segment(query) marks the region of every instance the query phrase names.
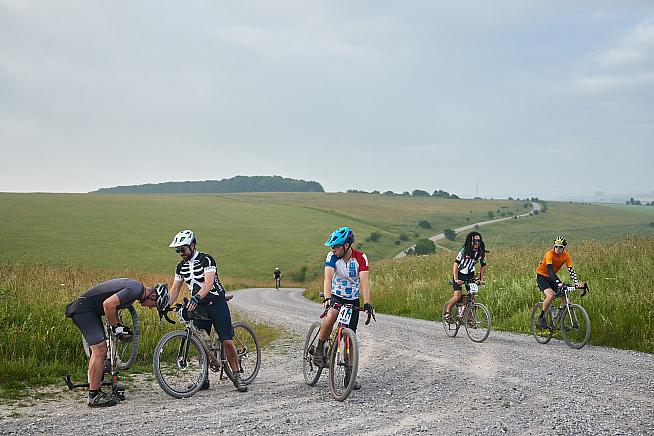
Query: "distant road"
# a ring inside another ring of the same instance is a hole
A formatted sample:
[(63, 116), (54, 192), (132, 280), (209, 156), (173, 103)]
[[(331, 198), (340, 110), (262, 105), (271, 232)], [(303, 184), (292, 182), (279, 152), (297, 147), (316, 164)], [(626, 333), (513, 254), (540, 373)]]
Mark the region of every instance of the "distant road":
[[(458, 234), (458, 233), (466, 231), (474, 228), (477, 226), (482, 226), (499, 222), (512, 219), (515, 217), (513, 216), (484, 221), (464, 226), (454, 229), (454, 232)], [(524, 217), (530, 215), (535, 211), (539, 212), (541, 208), (540, 204), (536, 202), (531, 202), (532, 206), (532, 210), (522, 214), (516, 216), (519, 218)], [(428, 238), (430, 240), (434, 242), (438, 241), (445, 238), (444, 232)], [(393, 258), (398, 259), (402, 258), (406, 256), (406, 251), (412, 248), (415, 248), (415, 245), (407, 248), (398, 254)], [(438, 247), (449, 251), (446, 247), (439, 246)]]

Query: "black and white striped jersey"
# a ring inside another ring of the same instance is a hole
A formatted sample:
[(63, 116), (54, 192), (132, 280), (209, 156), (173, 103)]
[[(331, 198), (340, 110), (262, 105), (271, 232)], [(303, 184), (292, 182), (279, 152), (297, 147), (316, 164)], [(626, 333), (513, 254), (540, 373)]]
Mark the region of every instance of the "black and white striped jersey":
[(193, 257), (187, 261), (181, 261), (177, 266), (174, 281), (185, 281), (192, 295), (195, 295), (201, 288), (204, 283), (204, 274), (207, 272), (216, 272), (213, 286), (209, 294), (216, 296), (224, 296), (225, 290), (219, 278), (215, 261), (212, 256), (207, 254), (196, 251)]
[(475, 265), (478, 261), (482, 267), (486, 264), (485, 257), (485, 253), (480, 250), (473, 251), (473, 256), (469, 256), (465, 254), (465, 247), (462, 247), (456, 256), (455, 263), (458, 264), (458, 269), (460, 273), (465, 274), (473, 274), (475, 271)]

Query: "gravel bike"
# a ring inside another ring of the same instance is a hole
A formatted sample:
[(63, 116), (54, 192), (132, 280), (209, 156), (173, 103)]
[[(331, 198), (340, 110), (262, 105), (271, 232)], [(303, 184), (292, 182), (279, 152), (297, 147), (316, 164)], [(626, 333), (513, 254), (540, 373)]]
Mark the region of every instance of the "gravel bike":
[[(452, 338), (456, 336), (462, 324), (465, 326), (466, 333), (472, 341), (480, 343), (484, 341), (490, 334), (492, 322), (490, 313), (486, 306), (476, 301), (476, 296), (481, 285), (475, 281), (464, 282), (469, 293), (462, 295), (456, 305), (452, 306), (451, 321), (447, 321), (445, 315), (447, 308), (448, 302), (445, 303), (441, 312), (441, 318), (444, 330), (447, 335)], [(452, 285), (454, 283), (450, 280), (448, 284)]]
[[(179, 321), (185, 326), (183, 330), (172, 331), (163, 336), (155, 348), (153, 355), (154, 376), (164, 392), (175, 398), (189, 398), (201, 389), (208, 377), (208, 370), (220, 373), (220, 380), (224, 379), (223, 375), (233, 382), (234, 376), (219, 338), (214, 329), (211, 336), (194, 325), (193, 320), (205, 320), (210, 319), (197, 311), (188, 313), (186, 306), (188, 300), (184, 299), (183, 303), (167, 309), (161, 314), (169, 323), (176, 323), (168, 317), (168, 312), (175, 311)], [(258, 339), (253, 328), (245, 322), (237, 321), (232, 323), (234, 332), (233, 341), (237, 351), (237, 359), (242, 382), (248, 386), (256, 378), (261, 364), (261, 351)], [(228, 301), (233, 296), (227, 296)]]
[[(117, 382), (117, 377), (120, 371), (129, 369), (135, 363), (138, 351), (140, 332), (140, 324), (136, 309), (131, 305), (126, 308), (118, 311), (118, 316), (119, 322), (130, 329), (132, 333), (132, 337), (129, 341), (119, 340), (112, 330), (106, 318), (102, 318), (107, 346), (107, 354), (104, 367), (103, 375), (102, 386), (111, 386), (113, 395), (121, 401), (125, 399), (123, 384)], [(80, 387), (89, 387), (89, 383), (73, 383), (71, 379), (71, 375), (69, 374), (63, 379), (70, 390)], [(91, 348), (82, 334), (82, 342), (86, 356), (90, 359), (91, 353)], [(105, 374), (110, 375), (110, 381), (104, 381)]]
[[(348, 304), (335, 303), (324, 311), (320, 316), (322, 320), (331, 308), (338, 309), (339, 313), (336, 322), (337, 328), (333, 330), (329, 338), (325, 343), (324, 355), (326, 359), (325, 363), (329, 370), (328, 377), (328, 385), (333, 398), (339, 401), (344, 401), (350, 394), (354, 387), (358, 370), (359, 356), (359, 343), (355, 332), (348, 327), (354, 310), (362, 311), (366, 309)], [(306, 383), (310, 386), (314, 386), (320, 377), (323, 367), (314, 364), (313, 357), (317, 345), (321, 322), (316, 320), (310, 327), (305, 340), (303, 359), (303, 372)], [(377, 321), (372, 311), (368, 315), (365, 325), (370, 323), (371, 318)]]
[(590, 290), (586, 282), (583, 287), (577, 288), (573, 285), (564, 284), (561, 289), (560, 297), (565, 297), (566, 305), (555, 309), (554, 301), (550, 304), (549, 309), (545, 315), (547, 327), (543, 329), (538, 327), (538, 318), (542, 310), (543, 305), (542, 301), (535, 304), (531, 312), (530, 323), (532, 333), (537, 342), (543, 344), (547, 344), (551, 339), (555, 331), (560, 331), (562, 337), (568, 346), (574, 349), (581, 349), (587, 344), (590, 338), (591, 328), (590, 320), (587, 312), (580, 304), (571, 304), (569, 294), (574, 292), (578, 289), (582, 289), (581, 298)]

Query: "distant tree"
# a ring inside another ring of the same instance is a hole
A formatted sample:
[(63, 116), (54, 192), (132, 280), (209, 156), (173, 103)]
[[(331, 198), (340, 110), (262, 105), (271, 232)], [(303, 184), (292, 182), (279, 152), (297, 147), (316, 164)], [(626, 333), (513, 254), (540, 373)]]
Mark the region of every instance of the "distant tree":
[(495, 215), (493, 211), (488, 211), (488, 216), (490, 220), (495, 219)]
[(409, 193), (411, 192), (405, 191), (400, 195), (404, 196), (408, 196), (412, 195)]
[(399, 240), (404, 241), (408, 241), (410, 236), (405, 233), (400, 233), (399, 238)]
[(386, 191), (382, 194), (384, 195), (391, 196), (398, 195), (392, 191)]
[(412, 190), (412, 195), (417, 197), (420, 196), (420, 197), (425, 196), (429, 197), (429, 193), (423, 190), (417, 189), (413, 191)]
[(419, 226), (420, 227), (426, 229), (431, 229), (432, 227), (432, 226), (428, 221), (424, 220), (420, 220), (418, 224)]
[(416, 244), (414, 251), (416, 255), (422, 255), (431, 253), (435, 252), (436, 248), (434, 242), (426, 238), (422, 239), (419, 239)]
[(375, 190), (371, 192), (371, 194), (375, 194), (379, 195), (380, 193), (380, 191), (376, 190)]
[(308, 269), (307, 265), (303, 265), (303, 266), (297, 269), (298, 270), (293, 270), (288, 273), (289, 277), (292, 281), (298, 282), (302, 282), (306, 281), (307, 275), (307, 269)]
[(454, 241), (456, 237), (456, 234), (454, 230), (450, 229), (445, 229), (444, 232), (443, 231), (445, 237), (449, 240)]
[(401, 241), (399, 240), (395, 240), (394, 243), (396, 245), (400, 245)]
[(510, 196), (509, 195), (508, 200), (512, 200), (514, 199)]
[(378, 242), (382, 236), (382, 233), (378, 231), (374, 231), (370, 234), (369, 239), (369, 240), (374, 242)]

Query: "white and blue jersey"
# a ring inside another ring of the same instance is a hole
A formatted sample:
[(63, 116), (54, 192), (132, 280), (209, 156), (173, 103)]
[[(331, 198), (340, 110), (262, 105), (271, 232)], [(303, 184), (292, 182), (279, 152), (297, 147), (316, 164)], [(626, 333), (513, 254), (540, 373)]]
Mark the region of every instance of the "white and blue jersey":
[(334, 269), (334, 275), (332, 279), (332, 295), (345, 299), (351, 300), (359, 298), (360, 276), (360, 272), (369, 270), (368, 260), (365, 254), (359, 250), (352, 249), (352, 254), (350, 258), (347, 262), (342, 258), (339, 259), (331, 250), (327, 255), (325, 263), (325, 267), (330, 267)]

